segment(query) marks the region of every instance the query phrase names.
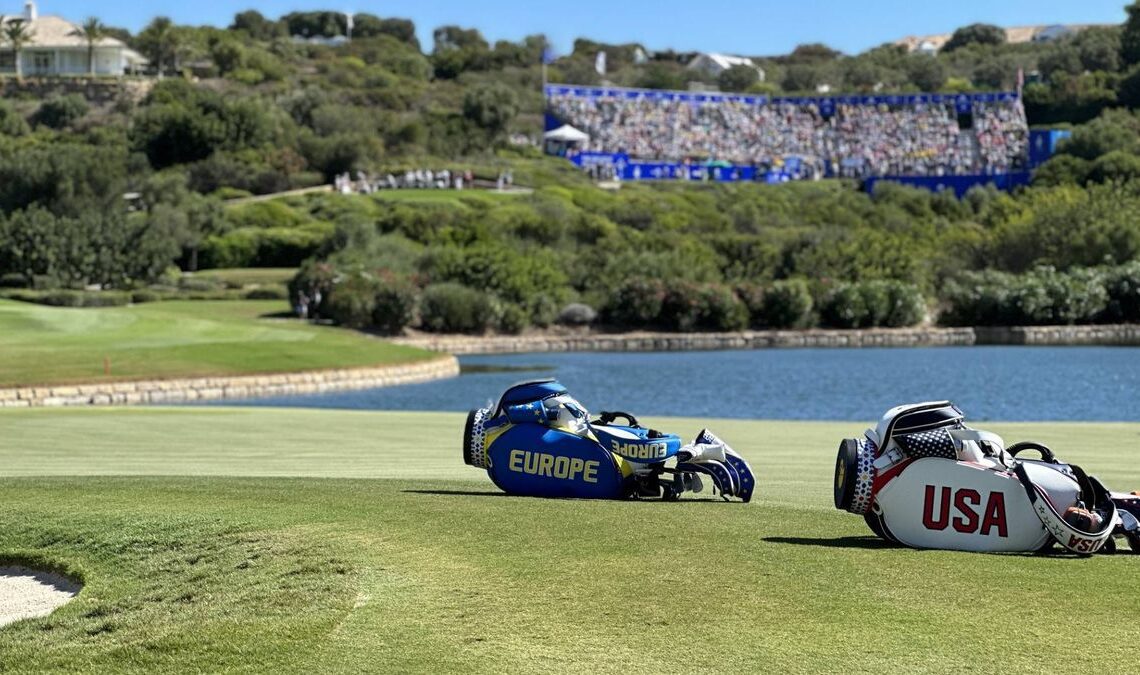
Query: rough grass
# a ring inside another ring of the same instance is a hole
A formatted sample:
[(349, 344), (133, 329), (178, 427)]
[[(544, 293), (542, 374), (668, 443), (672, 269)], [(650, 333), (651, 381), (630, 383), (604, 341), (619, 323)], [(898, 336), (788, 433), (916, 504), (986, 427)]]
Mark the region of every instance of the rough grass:
[[(357, 332), (271, 317), (287, 308), (283, 301), (175, 301), (114, 308), (84, 309), (57, 308), (0, 300), (0, 387), (134, 379), (251, 374), (387, 364), (420, 360), (434, 356), (429, 352), (393, 344)], [(105, 358), (110, 366), (110, 376), (104, 370)]]
[[(831, 469), (838, 438), (860, 432), (856, 424), (717, 421), (711, 426), (748, 456), (762, 478), (759, 499), (750, 505), (704, 501), (671, 504), (555, 501), (501, 497), (482, 472), (461, 465), (461, 415), (250, 409), (101, 410), (0, 412), (0, 557), (35, 554), (81, 573), (87, 585), (77, 599), (48, 618), (23, 621), (0, 631), (0, 668), (16, 670), (566, 671), (1055, 671), (1068, 667), (1074, 653), (1068, 626), (1095, 631), (1097, 669), (1125, 672), (1134, 666), (1140, 559), (1124, 556), (1085, 559), (914, 551), (883, 546), (869, 536), (860, 519), (831, 509)], [(1038, 438), (1118, 487), (1140, 487), (1135, 450), (1140, 424), (992, 425), (1010, 439)], [(691, 435), (700, 427), (695, 420), (656, 420), (657, 426)]]

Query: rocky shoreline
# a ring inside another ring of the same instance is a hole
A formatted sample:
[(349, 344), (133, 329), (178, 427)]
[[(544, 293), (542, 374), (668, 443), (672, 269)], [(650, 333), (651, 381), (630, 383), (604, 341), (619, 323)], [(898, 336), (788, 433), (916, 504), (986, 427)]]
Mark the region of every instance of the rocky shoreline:
[(0, 388), (0, 408), (14, 407), (155, 404), (305, 394), (384, 387), (415, 383), (457, 376), (459, 372), (458, 360), (451, 354), (426, 361), (397, 365), (277, 374), (179, 379), (11, 388)]
[(773, 348), (831, 348), (1014, 345), (1140, 345), (1140, 325), (1114, 325), (957, 328), (930, 327), (893, 329), (750, 331), (727, 333), (672, 333), (658, 332), (551, 334), (508, 336), (422, 335), (393, 339), (395, 343), (451, 354), (492, 354), (579, 351), (667, 351), (734, 350)]

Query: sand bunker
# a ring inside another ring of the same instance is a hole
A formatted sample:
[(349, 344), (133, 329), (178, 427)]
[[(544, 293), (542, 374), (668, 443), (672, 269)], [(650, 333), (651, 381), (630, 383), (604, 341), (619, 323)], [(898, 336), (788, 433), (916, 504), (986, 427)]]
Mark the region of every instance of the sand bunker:
[(81, 585), (58, 575), (17, 566), (0, 567), (0, 627), (22, 619), (46, 616), (60, 606), (67, 603), (79, 593)]

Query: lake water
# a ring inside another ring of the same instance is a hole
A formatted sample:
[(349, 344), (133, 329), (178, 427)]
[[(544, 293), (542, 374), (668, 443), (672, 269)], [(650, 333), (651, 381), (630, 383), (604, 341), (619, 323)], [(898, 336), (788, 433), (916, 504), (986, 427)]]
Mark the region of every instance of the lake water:
[(896, 404), (938, 399), (954, 400), (972, 420), (1067, 420), (1140, 421), (1140, 347), (1047, 347), (983, 346), (975, 347), (828, 349), (775, 349), (738, 351), (633, 353), (595, 352), (470, 356), (460, 358), (465, 374), (453, 379), (380, 389), (222, 402), (217, 404), (396, 410), (465, 411), (495, 399), (508, 385), (527, 378), (556, 377), (592, 411), (622, 409), (638, 415), (861, 421), (874, 419)]

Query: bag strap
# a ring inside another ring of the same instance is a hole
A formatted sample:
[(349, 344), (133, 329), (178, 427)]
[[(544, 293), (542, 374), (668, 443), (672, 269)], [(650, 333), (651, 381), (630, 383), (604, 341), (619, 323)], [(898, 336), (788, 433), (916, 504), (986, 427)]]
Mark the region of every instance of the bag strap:
[(1081, 487), (1080, 499), (1095, 509), (1103, 510), (1107, 515), (1101, 530), (1094, 532), (1088, 532), (1078, 529), (1063, 519), (1062, 514), (1058, 513), (1044, 491), (1033, 482), (1025, 468), (1024, 462), (1017, 462), (1012, 469), (1026, 491), (1031, 506), (1045, 528), (1062, 547), (1072, 552), (1084, 555), (1090, 555), (1099, 551), (1112, 536), (1117, 519), (1116, 507), (1108, 496), (1107, 490), (1098, 482), (1076, 466), (1070, 465)]

